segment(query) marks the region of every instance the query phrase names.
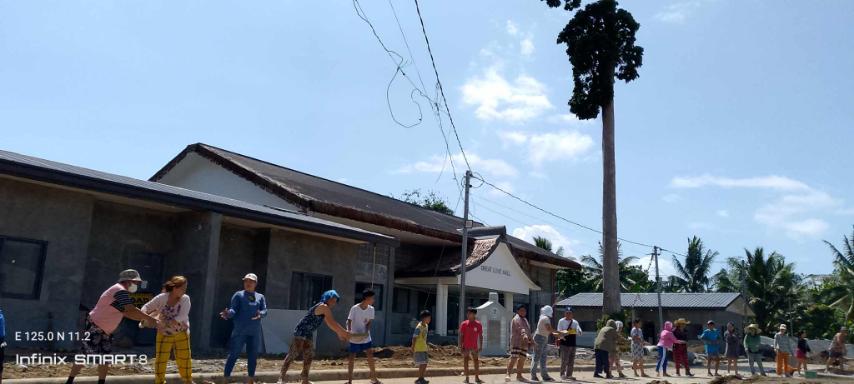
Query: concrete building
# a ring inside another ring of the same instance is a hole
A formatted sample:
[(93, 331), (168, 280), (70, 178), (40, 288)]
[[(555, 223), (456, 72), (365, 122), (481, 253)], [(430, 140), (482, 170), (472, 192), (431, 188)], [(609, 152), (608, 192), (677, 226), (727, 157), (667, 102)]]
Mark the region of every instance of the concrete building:
[[(455, 335), (458, 322), (459, 294), (457, 286), (459, 278), (462, 218), (430, 210), (389, 197), (204, 144), (194, 144), (187, 147), (149, 180), (166, 184), (216, 194), (267, 206), (300, 211), (304, 214), (400, 239), (400, 246), (379, 245), (375, 252), (364, 247), (361, 252), (366, 261), (374, 254), (382, 284), (376, 287), (391, 301), (377, 310), (377, 318), (385, 318), (385, 336), (388, 343), (407, 343), (418, 312), (423, 309), (433, 310), (436, 335), (449, 337)], [(503, 227), (487, 228), (475, 221), (466, 264), (468, 288), (466, 306), (477, 306), (486, 301), (490, 290), (501, 292), (501, 301), (507, 308), (520, 301), (535, 307), (553, 303), (555, 299), (555, 274), (560, 269), (581, 267), (576, 262), (536, 247), (522, 240), (506, 234)], [(351, 289), (332, 278), (330, 284), (342, 290)], [(281, 301), (276, 304), (291, 308), (301, 307), (291, 302)], [(530, 311), (532, 320), (537, 311)]]
[[(115, 175), (12, 153), (0, 150), (0, 294), (11, 347), (67, 350), (76, 348), (72, 340), (17, 341), (13, 334), (18, 331), (49, 332), (74, 332), (80, 329), (84, 317), (103, 291), (115, 282), (120, 270), (136, 268), (146, 281), (134, 298), (142, 302), (159, 292), (161, 283), (172, 274), (186, 275), (189, 281), (188, 293), (192, 300), (191, 322), (193, 351), (207, 351), (225, 346), (232, 323), (218, 319), (218, 313), (227, 305), (233, 292), (242, 288), (241, 277), (248, 272), (255, 272), (260, 278), (259, 291), (268, 296), (270, 308), (302, 307), (308, 301), (317, 300), (328, 282), (317, 276), (331, 276), (338, 286), (356, 287), (361, 283), (387, 283), (388, 252), (371, 252), (375, 249), (393, 249), (399, 244), (393, 237), (288, 210), (286, 206), (267, 206), (172, 186)], [(153, 330), (139, 330), (136, 324), (126, 319), (115, 338), (117, 347), (140, 347), (153, 342)], [(334, 313), (342, 321), (355, 298), (353, 288), (341, 291), (343, 304)], [(338, 346), (337, 340), (329, 332), (319, 334), (319, 346)], [(334, 353), (334, 348), (322, 347), (322, 353)]]
[[(661, 300), (664, 321), (673, 321), (679, 318), (684, 318), (692, 323), (688, 327), (688, 333), (699, 335), (708, 320), (713, 320), (720, 329), (728, 322), (732, 321), (741, 332), (746, 326), (746, 319), (755, 315), (745, 299), (738, 293), (661, 293)], [(656, 293), (621, 293), (621, 304), (623, 309), (629, 311), (631, 318), (639, 318), (643, 321), (642, 329), (649, 342), (657, 341), (657, 336), (661, 329), (658, 314), (658, 301)], [(580, 293), (556, 303), (558, 315), (562, 316), (567, 306), (572, 307), (574, 316), (580, 323), (583, 330), (595, 330), (596, 321), (602, 316), (602, 293)], [(590, 340), (584, 340), (591, 343), (595, 332), (589, 332), (585, 334)]]

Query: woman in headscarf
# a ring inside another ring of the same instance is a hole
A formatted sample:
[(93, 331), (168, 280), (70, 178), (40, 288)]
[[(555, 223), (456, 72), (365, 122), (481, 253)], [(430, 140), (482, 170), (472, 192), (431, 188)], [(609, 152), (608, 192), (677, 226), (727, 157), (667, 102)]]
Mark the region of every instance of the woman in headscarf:
[(623, 378), (627, 377), (623, 374), (620, 358), (621, 351), (627, 344), (629, 339), (625, 337), (623, 333), (623, 329), (624, 325), (622, 321), (615, 321), (616, 332), (618, 337), (614, 353), (609, 356), (610, 362), (612, 369), (616, 368), (619, 377)]
[(291, 363), (301, 354), (303, 358), (303, 368), (301, 374), (301, 383), (310, 384), (308, 377), (314, 354), (312, 341), (316, 331), (322, 323), (326, 323), (329, 328), (338, 335), (339, 339), (343, 341), (349, 340), (350, 334), (345, 328), (336, 322), (330, 310), (337, 304), (341, 296), (334, 290), (330, 290), (323, 293), (319, 302), (310, 308), (295, 328), (293, 338), (283, 363), (278, 384), (286, 384), (286, 375)]
[(532, 381), (539, 381), (537, 374), (538, 367), (541, 372), (544, 381), (554, 381), (548, 373), (546, 365), (547, 359), (546, 349), (548, 344), (549, 336), (556, 332), (551, 325), (551, 318), (553, 314), (553, 308), (547, 305), (541, 308), (540, 315), (533, 340), (534, 342), (534, 350), (532, 358), (532, 365), (530, 371)]
[(727, 329), (724, 334), (725, 348), (725, 356), (727, 360), (727, 373), (729, 374), (732, 368), (733, 374), (738, 375), (738, 366), (737, 362), (739, 355), (739, 349), (740, 339), (738, 336), (733, 322), (727, 322)]
[(658, 347), (659, 358), (656, 367), (656, 376), (660, 377), (662, 373), (666, 377), (671, 376), (666, 373), (667, 363), (667, 350), (672, 349), (673, 345), (679, 342), (672, 333), (673, 325), (671, 321), (666, 321), (663, 329), (660, 335)]

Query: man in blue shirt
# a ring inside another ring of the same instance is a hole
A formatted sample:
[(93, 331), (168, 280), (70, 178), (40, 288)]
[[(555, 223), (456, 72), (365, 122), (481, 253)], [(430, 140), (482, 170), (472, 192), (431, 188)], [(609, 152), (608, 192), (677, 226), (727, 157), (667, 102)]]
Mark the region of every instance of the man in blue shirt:
[(699, 337), (699, 339), (703, 341), (705, 345), (705, 350), (707, 357), (707, 372), (709, 376), (713, 376), (711, 369), (713, 362), (715, 365), (715, 371), (714, 376), (719, 376), (718, 371), (720, 363), (720, 341), (721, 337), (720, 333), (716, 327), (714, 321), (710, 320), (707, 323), (707, 327)]
[(234, 324), (231, 338), (229, 342), (229, 354), (225, 366), (224, 374), (225, 378), (229, 378), (239, 355), (245, 344), (247, 355), (247, 367), (250, 384), (254, 384), (255, 371), (258, 351), (261, 340), (261, 319), (267, 315), (267, 308), (265, 299), (263, 295), (255, 291), (257, 285), (258, 277), (253, 273), (249, 273), (243, 279), (244, 290), (236, 292), (231, 299), (230, 307), (224, 309), (219, 315), (226, 320), (232, 319)]

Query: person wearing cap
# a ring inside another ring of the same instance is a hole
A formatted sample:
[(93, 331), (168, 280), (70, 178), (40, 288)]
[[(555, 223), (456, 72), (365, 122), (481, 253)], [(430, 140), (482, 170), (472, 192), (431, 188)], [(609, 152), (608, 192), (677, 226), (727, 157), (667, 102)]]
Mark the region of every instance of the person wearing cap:
[(693, 375), (690, 371), (690, 365), (688, 361), (687, 346), (688, 334), (685, 327), (691, 322), (683, 318), (679, 318), (674, 323), (673, 335), (678, 341), (673, 346), (673, 358), (677, 376), (681, 375), (680, 372), (680, 368), (683, 367), (687, 376), (692, 377)]
[(233, 320), (232, 334), (229, 343), (229, 352), (224, 369), (224, 376), (227, 381), (230, 377), (236, 362), (244, 346), (246, 347), (247, 361), (247, 372), (250, 384), (255, 384), (255, 373), (258, 352), (261, 342), (261, 319), (267, 315), (267, 307), (264, 295), (256, 291), (258, 280), (257, 274), (249, 273), (243, 277), (243, 290), (238, 291), (233, 295), (229, 306), (220, 313), (220, 317), (225, 320)]
[(845, 345), (845, 341), (848, 336), (848, 329), (843, 326), (838, 333), (834, 335), (828, 350), (829, 355), (826, 364), (826, 372), (829, 372), (831, 366), (834, 362), (840, 366), (840, 370), (844, 372), (844, 363), (847, 350)]
[(511, 321), (511, 331), (509, 344), (510, 350), (510, 358), (505, 379), (506, 383), (511, 381), (511, 376), (514, 366), (516, 367), (516, 377), (517, 381), (525, 381), (523, 374), (527, 353), (530, 347), (533, 342), (530, 335), (530, 326), (527, 317), (527, 306), (524, 304), (517, 304), (515, 310), (515, 315)]
[(560, 378), (563, 380), (575, 380), (573, 375), (576, 352), (577, 344), (577, 337), (582, 335), (582, 330), (578, 321), (573, 318), (573, 312), (571, 307), (567, 307), (564, 313), (564, 317), (560, 319), (557, 326), (557, 330), (560, 336), (557, 340), (561, 359), (560, 372)]
[(340, 298), (336, 290), (328, 290), (321, 295), (320, 301), (311, 307), (296, 326), (294, 331), (292, 340), (282, 366), (278, 383), (282, 384), (286, 382), (286, 375), (292, 362), (301, 355), (303, 359), (303, 368), (301, 374), (301, 380), (303, 384), (308, 384), (309, 373), (314, 354), (313, 347), (313, 341), (316, 330), (324, 323), (335, 333), (341, 341), (348, 341), (351, 334), (345, 328), (335, 321), (331, 309), (336, 306)]
[[(708, 376), (719, 376), (720, 356), (720, 343), (721, 335), (718, 329), (717, 329), (714, 321), (710, 320), (707, 323), (707, 327), (699, 337), (704, 343), (706, 355), (707, 355), (707, 372)], [(714, 375), (712, 374), (711, 369), (713, 362), (715, 365), (715, 371)]]
[(754, 362), (758, 364), (759, 373), (763, 376), (766, 376), (762, 363), (761, 342), (760, 331), (757, 324), (750, 324), (747, 328), (743, 343), (748, 359), (749, 367), (752, 375), (756, 375), (754, 368)]
[[(93, 309), (88, 313), (82, 334), (88, 335), (82, 342), (82, 353), (88, 355), (107, 355), (112, 353), (112, 339), (113, 333), (121, 323), (122, 319), (126, 317), (136, 321), (141, 321), (147, 327), (160, 326), (157, 319), (144, 313), (135, 306), (130, 294), (136, 292), (143, 280), (136, 270), (129, 269), (120, 273), (117, 283), (110, 287), (102, 293)], [(82, 369), (84, 365), (74, 364), (71, 368), (66, 384), (70, 384), (74, 382), (76, 376)], [(98, 384), (104, 384), (108, 370), (108, 364), (99, 364), (98, 369)]]
[(155, 360), (155, 384), (165, 384), (167, 364), (173, 352), (180, 377), (186, 383), (192, 383), (192, 366), (189, 333), (189, 315), (191, 307), (190, 297), (186, 294), (187, 286), (187, 279), (183, 276), (174, 276), (162, 285), (162, 292), (143, 305), (142, 311), (149, 315), (156, 316), (163, 326), (157, 328)]
[(533, 339), (534, 343), (534, 349), (532, 359), (532, 365), (530, 370), (531, 380), (535, 381), (539, 381), (537, 375), (538, 369), (541, 371), (544, 381), (555, 381), (549, 375), (546, 367), (547, 357), (546, 351), (550, 335), (555, 332), (551, 324), (551, 318), (553, 314), (553, 308), (547, 304), (540, 309), (541, 314), (538, 321), (535, 334)]
[(790, 377), (795, 370), (795, 369), (790, 366), (789, 359), (793, 352), (792, 344), (787, 332), (787, 326), (784, 324), (780, 324), (779, 330), (774, 337), (774, 349), (776, 353), (776, 372), (778, 376)]

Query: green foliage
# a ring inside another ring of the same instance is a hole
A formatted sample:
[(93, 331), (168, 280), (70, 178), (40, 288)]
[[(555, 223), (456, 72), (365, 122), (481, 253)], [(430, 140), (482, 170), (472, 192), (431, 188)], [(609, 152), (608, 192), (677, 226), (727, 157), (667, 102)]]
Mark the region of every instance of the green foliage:
[(803, 311), (796, 312), (794, 321), (797, 333), (802, 330), (807, 332), (808, 338), (815, 338), (828, 339), (832, 338), (844, 322), (842, 312), (839, 310), (823, 304), (809, 304)]
[[(582, 270), (562, 270), (557, 273), (557, 284), (559, 296), (568, 297), (578, 293), (587, 292), (603, 292), (603, 267), (601, 261), (603, 250), (600, 243), (600, 258), (587, 255), (581, 257)], [(654, 282), (650, 280), (649, 274), (642, 267), (635, 265), (630, 265), (638, 259), (632, 256), (619, 259), (620, 283), (622, 292), (651, 292), (654, 288)]]
[(454, 214), (453, 210), (450, 209), (446, 201), (434, 191), (429, 191), (426, 193), (422, 193), (420, 189), (414, 189), (403, 193), (399, 199), (405, 202), (412, 204), (435, 211), (450, 215)]
[(550, 240), (544, 237), (538, 236), (536, 236), (533, 238), (535, 246), (546, 250), (551, 252), (552, 250), (552, 244)]
[(708, 292), (711, 284), (708, 274), (711, 270), (713, 261), (718, 255), (717, 251), (706, 250), (701, 239), (694, 235), (689, 241), (688, 250), (683, 264), (676, 256), (673, 256), (673, 260), (678, 276), (675, 276), (674, 283), (676, 290), (683, 292)]
[(843, 245), (841, 250), (828, 241), (824, 242), (830, 247), (834, 257), (834, 277), (838, 283), (837, 288), (828, 292), (827, 300), (832, 301), (831, 306), (844, 310), (847, 321), (854, 321), (854, 230), (850, 239), (843, 235)]
[[(598, 116), (600, 109), (613, 101), (615, 77), (626, 82), (634, 80), (639, 76), (638, 69), (642, 64), (643, 48), (635, 45), (635, 35), (640, 26), (628, 11), (618, 8), (618, 2), (614, 0), (597, 0), (580, 9), (580, 1), (567, 1), (564, 9), (571, 10), (578, 9), (573, 17), (559, 34), (557, 40), (557, 44), (567, 44), (566, 52), (573, 68), (573, 94), (569, 101), (570, 111), (582, 119), (592, 119)], [(554, 7), (559, 6), (559, 1), (548, 0), (547, 5)]]

